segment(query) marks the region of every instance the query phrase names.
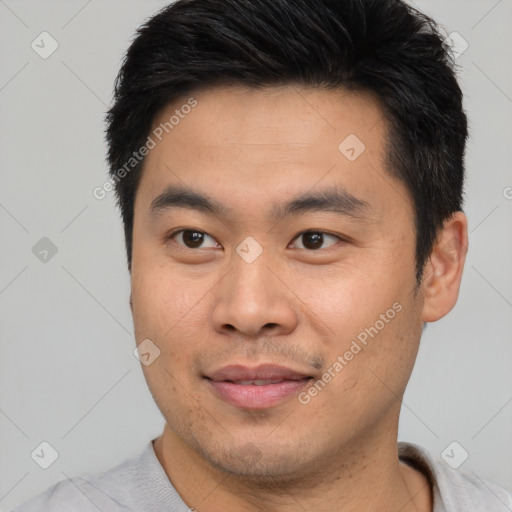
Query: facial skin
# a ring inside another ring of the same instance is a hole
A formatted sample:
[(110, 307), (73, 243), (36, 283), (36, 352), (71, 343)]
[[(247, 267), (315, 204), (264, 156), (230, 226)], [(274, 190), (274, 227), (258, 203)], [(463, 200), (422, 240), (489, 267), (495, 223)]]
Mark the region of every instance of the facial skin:
[[(253, 90), (240, 87), (218, 87), (193, 93), (198, 105), (149, 152), (135, 201), (132, 267), (132, 308), (137, 344), (148, 338), (160, 349), (160, 356), (143, 370), (151, 392), (167, 423), (155, 446), (155, 453), (186, 504), (200, 512), (233, 511), (371, 510), (388, 511), (432, 510), (430, 488), (422, 474), (398, 462), (396, 441), (401, 400), (416, 357), (423, 325), (443, 317), (456, 303), (467, 244), (466, 217), (459, 212), (445, 224), (419, 287), (416, 291), (414, 214), (407, 188), (384, 169), (386, 123), (377, 101), (368, 94), (288, 87)], [(230, 363), (252, 368), (264, 363), (278, 364), (313, 377), (303, 385), (305, 392), (331, 368), (331, 380), (305, 405), (294, 394), (274, 405), (257, 409), (232, 405), (217, 394), (207, 376)], [(304, 194), (316, 194), (328, 189), (350, 194), (366, 205), (355, 212), (311, 211), (274, 218), (276, 208)], [(186, 207), (161, 208), (151, 214), (151, 204), (171, 184), (206, 196), (226, 209), (222, 216)], [(363, 331), (378, 324), (377, 333), (336, 373), (333, 366)], [(337, 147), (352, 133), (365, 144), (365, 150), (352, 162)], [(250, 264), (236, 249), (251, 236), (263, 250)], [(188, 97), (162, 110), (154, 125), (167, 121)], [(311, 229), (324, 234), (323, 241), (299, 234)], [(191, 230), (187, 233), (168, 237), (181, 229)], [(385, 314), (395, 305), (395, 315)]]

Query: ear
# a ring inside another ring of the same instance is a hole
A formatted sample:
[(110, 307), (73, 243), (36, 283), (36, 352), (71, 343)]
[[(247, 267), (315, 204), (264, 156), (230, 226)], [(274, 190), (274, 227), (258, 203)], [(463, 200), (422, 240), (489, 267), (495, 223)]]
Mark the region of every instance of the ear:
[(421, 286), (423, 293), (424, 300), (422, 312), (422, 322), (434, 322), (446, 315), (454, 306), (457, 300), (468, 246), (467, 219), (463, 212), (458, 211), (445, 221), (439, 233), (428, 261), (425, 267)]
[(130, 303), (130, 308), (133, 314), (133, 307), (132, 294), (130, 294), (129, 305)]

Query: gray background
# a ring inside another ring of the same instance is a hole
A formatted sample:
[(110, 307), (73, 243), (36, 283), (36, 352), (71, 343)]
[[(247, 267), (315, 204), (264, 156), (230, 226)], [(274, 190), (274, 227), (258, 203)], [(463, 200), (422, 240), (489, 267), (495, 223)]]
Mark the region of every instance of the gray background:
[[(111, 194), (101, 202), (93, 197), (92, 189), (105, 183), (106, 174), (103, 114), (111, 101), (112, 86), (123, 54), (137, 25), (167, 3), (163, 1), (31, 1), (0, 0), (0, 49), (1, 167), (0, 214), (2, 249), (0, 253), (0, 327), (1, 331), (0, 384), (0, 508), (6, 510), (62, 479), (82, 473), (105, 470), (139, 451), (150, 438), (158, 436), (164, 424), (143, 379), (140, 364), (132, 352), (135, 345), (128, 301), (130, 280), (126, 269), (121, 222)], [(404, 399), (399, 438), (423, 445), (438, 457), (455, 440), (470, 456), (459, 468), (512, 489), (512, 342), (512, 284), (509, 267), (512, 256), (511, 216), (512, 202), (511, 148), (512, 78), (512, 1), (417, 1), (417, 5), (438, 20), (448, 33), (458, 31), (470, 46), (457, 60), (470, 124), (466, 212), (469, 218), (470, 246), (459, 301), (452, 314), (426, 329), (417, 364)], [(60, 456), (46, 471), (34, 462), (30, 454), (43, 441), (49, 442)], [(60, 46), (49, 58), (43, 60), (30, 46), (42, 31), (48, 31)], [(43, 262), (31, 250), (45, 236), (57, 247), (57, 253)], [(455, 458), (463, 454), (457, 444)]]

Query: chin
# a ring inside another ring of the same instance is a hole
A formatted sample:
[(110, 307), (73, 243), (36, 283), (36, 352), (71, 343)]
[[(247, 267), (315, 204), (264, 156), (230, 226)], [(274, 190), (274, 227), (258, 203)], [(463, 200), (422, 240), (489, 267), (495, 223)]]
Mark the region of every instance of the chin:
[[(223, 446), (213, 450), (201, 449), (202, 455), (211, 465), (225, 473), (235, 476), (240, 480), (267, 485), (273, 483), (289, 483), (304, 477), (304, 472), (311, 468), (314, 463), (305, 451), (305, 447), (281, 446), (263, 446), (249, 442), (227, 447)], [(307, 447), (311, 450), (311, 444)]]

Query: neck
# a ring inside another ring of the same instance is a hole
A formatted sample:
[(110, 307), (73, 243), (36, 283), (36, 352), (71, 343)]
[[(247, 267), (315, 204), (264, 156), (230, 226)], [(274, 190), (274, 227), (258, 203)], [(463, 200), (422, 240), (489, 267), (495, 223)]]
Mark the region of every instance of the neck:
[(201, 456), (173, 432), (166, 423), (163, 434), (154, 442), (155, 452), (168, 477), (184, 501), (197, 512), (228, 512), (242, 510), (249, 512), (301, 512), (305, 510), (354, 512), (358, 510), (378, 510), (382, 512), (432, 512), (432, 498), (430, 486), (426, 477), (414, 469), (398, 461), (396, 435), (386, 437), (391, 440), (386, 443), (362, 439), (348, 448), (339, 451), (313, 468), (309, 474), (288, 475), (279, 479), (265, 479), (245, 478), (216, 468)]

